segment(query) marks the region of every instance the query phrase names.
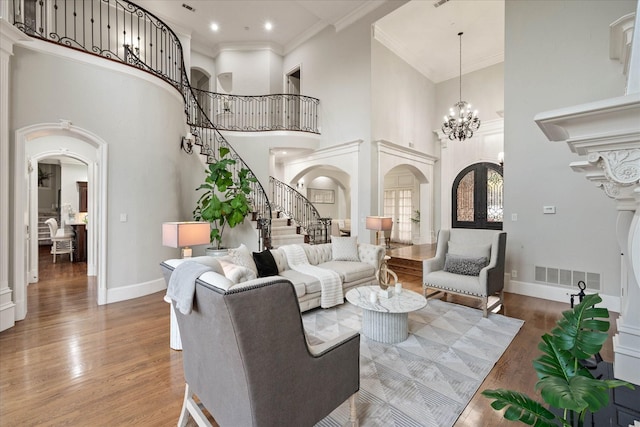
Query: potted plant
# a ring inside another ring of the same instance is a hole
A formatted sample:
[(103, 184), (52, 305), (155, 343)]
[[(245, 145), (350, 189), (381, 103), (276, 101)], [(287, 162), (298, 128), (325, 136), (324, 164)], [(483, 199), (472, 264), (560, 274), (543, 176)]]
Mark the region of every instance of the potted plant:
[(215, 163), (209, 164), (204, 183), (199, 186), (196, 191), (204, 190), (197, 202), (193, 214), (195, 221), (206, 221), (212, 224), (210, 239), (214, 250), (220, 250), (224, 230), (226, 226), (232, 228), (243, 222), (245, 218), (251, 211), (252, 207), (248, 196), (251, 192), (251, 183), (258, 181), (255, 177), (250, 176), (250, 170), (246, 168), (240, 169), (235, 178), (231, 167), (236, 164), (236, 160), (228, 157), (230, 149), (226, 147), (219, 147), (219, 160)]
[(609, 389), (621, 386), (625, 386), (633, 389), (633, 385), (621, 380), (609, 379), (596, 379), (584, 365), (584, 361), (599, 353), (608, 336), (609, 320), (603, 320), (609, 317), (607, 308), (596, 308), (595, 305), (603, 300), (597, 293), (586, 296), (574, 309), (563, 312), (563, 316), (551, 332), (543, 335), (538, 347), (544, 353), (532, 362), (539, 379), (536, 385), (544, 401), (550, 408), (522, 393), (505, 389), (487, 390), (482, 391), (483, 395), (493, 400), (491, 406), (498, 411), (505, 408), (504, 418), (513, 421), (520, 421), (526, 424), (544, 427), (551, 426), (568, 426), (579, 427), (583, 426), (586, 412), (594, 413), (608, 405), (609, 399)]
[(420, 242), (420, 210), (416, 209), (413, 215), (410, 219), (412, 223), (412, 243), (415, 244), (419, 244)]

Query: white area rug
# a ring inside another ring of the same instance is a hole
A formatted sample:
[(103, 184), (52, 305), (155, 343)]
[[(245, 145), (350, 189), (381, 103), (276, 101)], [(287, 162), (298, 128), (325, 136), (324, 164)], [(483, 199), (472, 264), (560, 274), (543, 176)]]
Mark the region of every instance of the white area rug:
[[(481, 384), (522, 326), (524, 321), (494, 314), (482, 318), (482, 311), (438, 300), (429, 300), (425, 308), (409, 314), (409, 339), (396, 345), (379, 343), (361, 335), (360, 356), (360, 389), (357, 407), (361, 427), (384, 426), (422, 426), (445, 427), (453, 425)], [(303, 322), (311, 344), (331, 339), (347, 331), (361, 331), (361, 309), (346, 303), (332, 309), (317, 309), (303, 314)], [(347, 426), (349, 413), (347, 401), (316, 426)]]

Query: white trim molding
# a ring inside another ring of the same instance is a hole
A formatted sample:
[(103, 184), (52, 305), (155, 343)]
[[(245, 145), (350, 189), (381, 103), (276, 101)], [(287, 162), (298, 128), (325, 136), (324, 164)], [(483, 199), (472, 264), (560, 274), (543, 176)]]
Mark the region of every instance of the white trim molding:
[(612, 230), (618, 237), (621, 264), (620, 303), (620, 316), (618, 320), (618, 332), (614, 338), (614, 373), (616, 377), (640, 385), (640, 335), (640, 249), (640, 119), (640, 92), (623, 96), (542, 113), (535, 116), (535, 121), (550, 141), (565, 141), (573, 152), (583, 157), (580, 161), (572, 162), (569, 166), (576, 172), (584, 173), (586, 178), (603, 189), (606, 196), (615, 200), (618, 211), (617, 230)]
[[(28, 126), (15, 131), (15, 148), (14, 167), (15, 171), (14, 190), (14, 254), (25, 254), (14, 258), (13, 266), (15, 285), (16, 320), (24, 319), (27, 312), (27, 301), (26, 290), (29, 274), (38, 276), (29, 265), (29, 225), (34, 223), (34, 207), (30, 209), (29, 196), (34, 184), (30, 184), (34, 173), (32, 163), (41, 158), (53, 155), (71, 157), (82, 161), (88, 165), (88, 176), (94, 191), (89, 192), (89, 211), (94, 212), (87, 228), (89, 239), (88, 258), (87, 262), (89, 275), (97, 275), (98, 297), (97, 304), (106, 304), (107, 300), (106, 284), (107, 246), (107, 194), (108, 146), (106, 142), (96, 135), (86, 130), (73, 125), (67, 120), (61, 120), (57, 123), (44, 123)], [(57, 148), (30, 148), (42, 137), (65, 137)]]
[(435, 213), (434, 209), (436, 205), (434, 192), (434, 165), (438, 161), (437, 157), (403, 146), (384, 140), (374, 141), (377, 147), (377, 165), (378, 213), (382, 215), (384, 194), (384, 178), (391, 170), (399, 166), (408, 166), (413, 174), (420, 183), (420, 221), (419, 244), (428, 244), (435, 243), (436, 239), (434, 220)]

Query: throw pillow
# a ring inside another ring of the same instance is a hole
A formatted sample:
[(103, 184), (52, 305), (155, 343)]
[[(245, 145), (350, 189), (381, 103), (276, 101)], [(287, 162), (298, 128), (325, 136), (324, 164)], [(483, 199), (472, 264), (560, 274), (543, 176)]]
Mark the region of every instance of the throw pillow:
[(250, 269), (243, 266), (238, 265), (234, 263), (230, 263), (225, 261), (219, 261), (223, 268), (225, 277), (231, 281), (235, 284), (241, 283), (246, 281), (255, 279), (257, 278), (256, 274)]
[(259, 274), (257, 268), (251, 253), (245, 245), (241, 244), (238, 248), (229, 249), (228, 254), (232, 258), (234, 263), (240, 266), (245, 267), (251, 270), (255, 275)]
[(278, 268), (275, 260), (270, 250), (266, 250), (262, 252), (253, 252), (253, 257), (255, 264), (257, 268), (257, 277), (266, 277), (278, 275)]
[(481, 245), (471, 245), (463, 243), (450, 241), (448, 243), (448, 253), (450, 254), (469, 257), (490, 257), (491, 244)]
[(476, 257), (462, 256), (450, 254), (446, 254), (444, 271), (456, 274), (471, 276), (479, 276), (481, 270), (488, 265), (489, 262), (487, 257)]
[(341, 237), (335, 236), (331, 236), (332, 254), (332, 260), (337, 261), (360, 261), (358, 253), (357, 240), (357, 236)]

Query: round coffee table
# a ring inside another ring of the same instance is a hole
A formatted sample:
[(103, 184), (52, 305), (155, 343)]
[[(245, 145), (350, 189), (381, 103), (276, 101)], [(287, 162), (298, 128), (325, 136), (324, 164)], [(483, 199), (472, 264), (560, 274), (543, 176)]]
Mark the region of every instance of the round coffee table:
[(403, 289), (400, 294), (394, 294), (388, 298), (378, 298), (374, 304), (370, 299), (370, 294), (381, 289), (377, 286), (365, 286), (349, 290), (346, 294), (346, 299), (352, 304), (363, 309), (362, 332), (364, 336), (376, 341), (386, 343), (398, 343), (408, 339), (408, 313), (427, 306), (427, 300), (420, 294), (409, 290)]

